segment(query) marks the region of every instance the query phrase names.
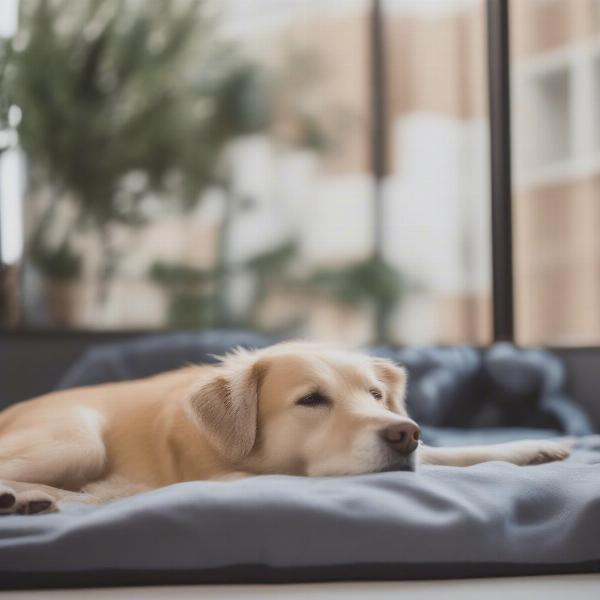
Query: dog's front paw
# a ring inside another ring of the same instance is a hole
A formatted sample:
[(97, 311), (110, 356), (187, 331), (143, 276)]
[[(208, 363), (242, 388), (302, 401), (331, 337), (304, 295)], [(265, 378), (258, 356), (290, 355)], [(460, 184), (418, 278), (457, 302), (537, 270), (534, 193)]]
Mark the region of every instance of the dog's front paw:
[(0, 483), (0, 515), (15, 514), (28, 515), (55, 512), (58, 510), (55, 500), (48, 493), (34, 488), (17, 491), (9, 485)]
[(519, 446), (515, 448), (517, 464), (526, 465), (533, 465), (556, 461), (564, 460), (571, 454), (572, 442), (568, 440), (552, 441), (554, 440), (527, 440), (529, 441), (519, 442)]

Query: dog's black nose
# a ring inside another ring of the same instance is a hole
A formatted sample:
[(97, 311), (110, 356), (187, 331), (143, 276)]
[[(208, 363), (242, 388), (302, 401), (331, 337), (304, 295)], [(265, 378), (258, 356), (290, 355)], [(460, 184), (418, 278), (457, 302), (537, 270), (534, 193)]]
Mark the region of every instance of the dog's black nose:
[(381, 435), (390, 446), (396, 451), (407, 456), (417, 448), (420, 437), (420, 429), (417, 424), (411, 421), (393, 423), (381, 430)]

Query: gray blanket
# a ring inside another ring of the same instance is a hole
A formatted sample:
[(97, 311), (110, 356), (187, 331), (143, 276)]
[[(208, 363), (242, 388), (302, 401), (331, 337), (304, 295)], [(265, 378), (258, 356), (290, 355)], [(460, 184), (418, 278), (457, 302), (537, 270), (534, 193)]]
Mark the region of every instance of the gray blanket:
[(62, 514), (28, 517), (14, 516), (0, 518), (0, 588), (92, 586), (126, 584), (428, 578), (600, 571), (600, 436), (585, 438), (580, 447), (567, 462), (525, 467), (496, 462), (467, 468), (423, 467), (416, 473), (399, 472), (335, 478), (310, 478), (266, 476), (226, 483), (198, 482), (179, 484), (100, 507), (71, 506)]

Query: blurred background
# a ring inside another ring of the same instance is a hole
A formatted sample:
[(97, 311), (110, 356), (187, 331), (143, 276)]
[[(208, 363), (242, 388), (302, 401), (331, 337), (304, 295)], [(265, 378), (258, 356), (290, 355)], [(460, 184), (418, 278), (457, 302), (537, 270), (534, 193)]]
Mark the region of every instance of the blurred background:
[(370, 342), (423, 343), (485, 342), (490, 341), (489, 222), (484, 1), (329, 0), (149, 0), (3, 0), (0, 6), (1, 205), (2, 311), (5, 327), (100, 330), (241, 327), (285, 335), (305, 335), (353, 344)]
[[(491, 342), (490, 193), (485, 0), (26, 0), (1, 0), (0, 7), (0, 314), (4, 331), (117, 331), (237, 327), (284, 335), (303, 335), (347, 343), (446, 344)], [(600, 34), (599, 0), (512, 0), (511, 17), (516, 341), (522, 344), (595, 345), (600, 338)]]

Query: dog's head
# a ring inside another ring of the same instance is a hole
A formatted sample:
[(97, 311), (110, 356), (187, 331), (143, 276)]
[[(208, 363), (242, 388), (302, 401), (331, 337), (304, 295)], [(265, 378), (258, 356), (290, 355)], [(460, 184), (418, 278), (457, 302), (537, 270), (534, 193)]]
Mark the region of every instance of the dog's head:
[(387, 360), (354, 353), (341, 352), (302, 342), (291, 342), (252, 352), (238, 351), (226, 356), (210, 377), (197, 385), (188, 398), (191, 414), (216, 450), (233, 469), (261, 473), (278, 473), (317, 476), (351, 474), (388, 470), (414, 470), (420, 429), (406, 414), (404, 402), (406, 374), (404, 369)]

